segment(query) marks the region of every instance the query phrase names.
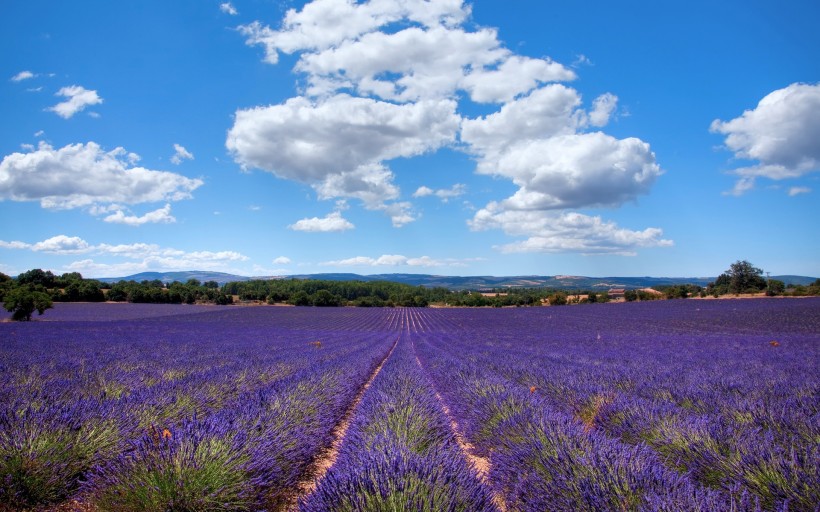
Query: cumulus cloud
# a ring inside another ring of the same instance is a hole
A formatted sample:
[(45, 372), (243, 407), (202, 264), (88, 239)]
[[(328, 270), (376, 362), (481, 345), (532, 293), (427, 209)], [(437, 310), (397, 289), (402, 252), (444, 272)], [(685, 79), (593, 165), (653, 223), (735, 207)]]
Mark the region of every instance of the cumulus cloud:
[(113, 213), (105, 217), (103, 220), (108, 223), (123, 224), (133, 226), (140, 226), (149, 223), (176, 223), (176, 218), (171, 213), (171, 204), (166, 204), (165, 206), (156, 210), (147, 213), (141, 216), (130, 215), (126, 215), (123, 210), (118, 209)]
[(100, 262), (90, 258), (71, 263), (65, 268), (70, 271), (78, 271), (86, 275), (111, 276), (150, 270), (187, 270), (193, 268), (208, 270), (230, 270), (229, 265), (248, 260), (247, 256), (234, 251), (186, 251), (152, 244), (140, 243), (111, 245), (104, 243), (93, 245), (79, 237), (59, 235), (42, 241), (34, 243), (0, 241), (0, 247), (5, 248), (49, 253), (61, 255), (91, 254), (106, 258), (113, 258), (127, 261)]
[(313, 102), (305, 98), (292, 98), (283, 104), (237, 111), (235, 122), (228, 135), (227, 146), (241, 165), (269, 171), (282, 178), (309, 183), (321, 182), (329, 176), (349, 172), (387, 160), (399, 157), (410, 157), (438, 148), (454, 139), (460, 119), (455, 113), (456, 103), (448, 100), (420, 102), (408, 105), (400, 105), (363, 98), (357, 98), (342, 94), (321, 102)]
[(11, 78), (11, 81), (18, 82), (29, 79), (33, 78), (36, 76), (33, 72), (26, 70), (25, 70), (18, 73)]
[(164, 201), (175, 201), (190, 198), (192, 191), (203, 184), (202, 180), (187, 178), (179, 174), (130, 166), (139, 157), (120, 148), (105, 152), (97, 143), (73, 144), (57, 149), (42, 141), (37, 149), (26, 153), (14, 153), (3, 158), (0, 164), (0, 199), (10, 199), (16, 201), (39, 201), (43, 208), (67, 209), (115, 203), (134, 204)]
[(54, 254), (66, 255), (86, 253), (92, 251), (93, 247), (89, 245), (86, 241), (78, 237), (71, 237), (64, 235), (58, 235), (32, 244), (19, 241), (14, 241), (10, 242), (0, 241), (0, 247), (12, 249), (27, 249), (36, 252), (44, 252)]
[(283, 104), (237, 111), (233, 128), (228, 133), (227, 147), (241, 165), (265, 170), (279, 177), (311, 185), (321, 198), (359, 198), (369, 209), (385, 209), (385, 202), (397, 198), (400, 193), (393, 182), (393, 173), (380, 162), (400, 157), (410, 157), (434, 150), (454, 140), (461, 119), (455, 114), (455, 102), (448, 100), (427, 101), (404, 105), (398, 105), (366, 98), (356, 98), (346, 95), (338, 95), (316, 103), (305, 98), (293, 98)]
[(432, 189), (426, 186), (420, 186), (412, 196), (417, 198), (421, 197), (434, 196), (439, 198), (444, 202), (448, 202), (449, 199), (463, 195), (466, 191), (466, 186), (463, 184), (456, 184), (448, 189)]
[[(473, 32), (443, 27), (429, 28), (410, 27), (395, 33), (373, 32), (321, 52), (304, 54), (297, 66), (297, 70), (306, 73), (311, 86), (308, 93), (320, 95), (339, 88), (353, 88), (364, 95), (374, 95), (388, 100), (415, 101), (424, 98), (450, 97), (465, 79), (471, 67), (477, 68), (482, 75), (487, 75), (483, 68), (501, 60), (510, 52), (500, 48), (495, 30), (485, 29)], [(489, 93), (493, 86), (502, 87), (502, 83), (490, 75), (486, 80), (493, 85), (477, 89), (492, 99), (499, 95)], [(379, 78), (388, 73), (400, 75), (397, 79), (391, 80)], [(474, 90), (479, 87), (480, 76), (467, 86)], [(530, 83), (506, 84), (518, 90)]]
[(576, 208), (596, 206), (616, 206), (635, 199), (638, 195), (647, 193), (661, 171), (648, 144), (636, 138), (618, 139), (600, 132), (562, 135), (543, 139), (525, 140), (514, 144), (499, 154), (481, 161), (478, 166), (478, 172), (508, 178), (521, 188), (503, 203), (507, 208), (527, 210), (538, 209), (542, 210)]
[(75, 85), (61, 88), (55, 95), (67, 98), (67, 100), (57, 104), (47, 109), (54, 112), (61, 117), (65, 119), (70, 118), (77, 113), (83, 110), (88, 106), (102, 103), (103, 101), (95, 90), (88, 90), (81, 86)]
[(222, 12), (233, 16), (238, 15), (238, 12), (231, 2), (223, 2), (225, 3), (221, 3), (219, 7)]
[(354, 225), (346, 219), (344, 219), (340, 211), (335, 211), (322, 218), (315, 217), (302, 219), (287, 227), (295, 231), (316, 232), (339, 232), (354, 229)]
[(754, 165), (734, 169), (732, 173), (740, 176), (731, 194), (739, 195), (753, 188), (757, 177), (778, 180), (795, 178), (820, 170), (820, 84), (809, 84), (795, 83), (764, 96), (755, 109), (745, 111), (741, 116), (729, 121), (714, 120), (710, 128), (711, 132), (725, 135), (725, 146), (734, 153), (736, 158), (757, 161)]
[(520, 94), (533, 90), (540, 84), (549, 82), (574, 80), (576, 76), (573, 72), (562, 65), (549, 59), (534, 59), (526, 57), (511, 55), (494, 68), (479, 68), (466, 75), (460, 85), (469, 92), (474, 101), (484, 103), (501, 103), (510, 101)]
[(276, 265), (286, 265), (291, 263), (293, 261), (289, 258), (284, 256), (280, 256), (272, 260), (272, 263)]
[(347, 0), (315, 0), (305, 4), (301, 11), (291, 9), (287, 11), (280, 30), (274, 30), (258, 22), (240, 27), (248, 45), (260, 45), (264, 47), (266, 62), (277, 63), (279, 51), (286, 54), (307, 50), (315, 52), (334, 47), (346, 40), (355, 39), (378, 28), (404, 19), (427, 26), (454, 25), (464, 20), (469, 15), (469, 7), (463, 5), (462, 0), (443, 0), (431, 2), (426, 0), (383, 1), (358, 3)]
[[(240, 166), (265, 170), (283, 178), (311, 185), (320, 198), (357, 198), (368, 209), (387, 212), (396, 227), (418, 219), (410, 203), (403, 201), (389, 162), (397, 158), (411, 158), (448, 146), (468, 152), (477, 162), (476, 172), (511, 180), (519, 189), (512, 197), (490, 203), (495, 216), (522, 211), (546, 220), (581, 214), (569, 210), (602, 206), (618, 206), (647, 193), (662, 171), (647, 143), (635, 138), (618, 139), (596, 130), (606, 126), (618, 110), (618, 96), (606, 92), (585, 105), (579, 92), (563, 83), (578, 78), (572, 69), (549, 58), (520, 55), (505, 47), (494, 28), (469, 25), (470, 7), (461, 0), (390, 0), (355, 2), (348, 0), (313, 0), (300, 9), (289, 10), (278, 29), (256, 22), (239, 27), (248, 45), (263, 46), (267, 63), (277, 63), (281, 54), (298, 54), (294, 70), (300, 77), (301, 95), (280, 104), (237, 111), (226, 144)], [(465, 101), (501, 105), (494, 112), (474, 119), (463, 118), (458, 110)], [(451, 190), (420, 187), (412, 197), (435, 196), (445, 200), (465, 193), (458, 185)], [(602, 230), (617, 231), (612, 224), (597, 218)], [(573, 66), (592, 63), (581, 55)], [(623, 253), (623, 246), (599, 244)], [(632, 236), (633, 247), (640, 245), (639, 236)]]
[[(470, 224), (474, 229), (502, 229), (506, 234), (530, 237), (525, 242), (499, 247), (504, 251), (580, 252), (585, 253), (607, 252), (631, 254), (634, 248), (653, 244), (660, 245), (659, 231), (630, 232), (604, 220), (568, 210), (605, 206), (617, 207), (648, 193), (662, 171), (649, 145), (637, 138), (618, 139), (599, 131), (587, 132), (586, 128), (602, 126), (608, 122), (617, 105), (617, 97), (609, 93), (597, 97), (589, 113), (583, 109), (580, 93), (562, 84), (549, 84), (504, 105), (496, 113), (463, 122), (461, 138), (477, 156), (477, 173), (510, 179), (519, 188), (511, 197), (491, 203), (476, 213)], [(543, 228), (550, 224), (574, 226), (570, 237)], [(617, 244), (607, 238), (617, 233)], [(527, 229), (515, 228), (516, 221)], [(628, 250), (626, 242), (633, 243)]]
[(178, 165), (184, 160), (194, 160), (194, 155), (185, 149), (187, 148), (175, 143), (173, 146), (175, 151), (174, 155), (170, 159), (172, 163)]
[(613, 222), (604, 220), (598, 216), (590, 216), (575, 212), (553, 212), (508, 210), (495, 203), (490, 203), (487, 207), (478, 211), (470, 223), (472, 230), (501, 229), (508, 235), (526, 237), (526, 239), (498, 247), (503, 253), (532, 252), (554, 253), (559, 252), (577, 252), (583, 254), (599, 254), (606, 253), (634, 256), (636, 248), (672, 246), (674, 242), (662, 238), (662, 230), (657, 228), (647, 228), (639, 232), (619, 227)]

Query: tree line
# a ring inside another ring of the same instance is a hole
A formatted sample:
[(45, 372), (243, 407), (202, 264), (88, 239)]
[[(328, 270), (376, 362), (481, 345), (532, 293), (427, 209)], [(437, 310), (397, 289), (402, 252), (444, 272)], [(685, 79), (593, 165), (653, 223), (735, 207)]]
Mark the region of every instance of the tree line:
[[(508, 288), (477, 291), (453, 291), (443, 287), (429, 288), (388, 281), (341, 281), (302, 279), (255, 280), (227, 283), (221, 286), (216, 282), (190, 279), (184, 283), (176, 281), (166, 284), (159, 280), (106, 282), (84, 278), (77, 271), (60, 275), (34, 268), (13, 278), (0, 273), (0, 299), (14, 320), (30, 320), (35, 310), (41, 314), (56, 302), (96, 302), (109, 301), (138, 303), (203, 304), (229, 305), (235, 301), (322, 307), (354, 306), (359, 307), (426, 307), (432, 304), (461, 307), (520, 307), (550, 305), (585, 304), (608, 302), (612, 300), (607, 291), (570, 291), (545, 288)], [(787, 284), (779, 280), (763, 278), (763, 270), (744, 260), (735, 262), (713, 282), (704, 287), (690, 284), (655, 287), (655, 291), (647, 290), (625, 290), (623, 298), (627, 302), (765, 292), (769, 295), (820, 295), (820, 279), (807, 286)]]

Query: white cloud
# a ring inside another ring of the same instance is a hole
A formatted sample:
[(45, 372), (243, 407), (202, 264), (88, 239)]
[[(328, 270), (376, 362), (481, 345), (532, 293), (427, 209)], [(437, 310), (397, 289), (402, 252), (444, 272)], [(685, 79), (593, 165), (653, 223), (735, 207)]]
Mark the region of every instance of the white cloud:
[(231, 2), (225, 2), (220, 4), (220, 10), (224, 13), (234, 16), (238, 14), (238, 12)]
[(71, 144), (57, 150), (42, 141), (37, 150), (26, 153), (14, 153), (3, 158), (0, 164), (0, 199), (10, 199), (16, 201), (40, 201), (41, 207), (67, 209), (113, 203), (134, 204), (164, 201), (173, 201), (190, 198), (191, 192), (203, 184), (202, 180), (188, 178), (171, 172), (151, 170), (140, 167), (128, 167), (136, 155), (127, 153), (122, 147), (106, 152), (97, 143)]
[(605, 126), (608, 122), (617, 105), (618, 97), (610, 93), (605, 93), (594, 100), (592, 110), (589, 114), (589, 122), (592, 126), (601, 127)]
[(353, 224), (347, 220), (343, 218), (341, 212), (335, 211), (322, 218), (315, 217), (302, 219), (291, 225), (287, 228), (297, 231), (314, 232), (339, 232), (356, 228)]
[(392, 225), (397, 228), (419, 219), (414, 211), (411, 203), (404, 201), (382, 205), (378, 209), (386, 213), (391, 219)]
[(583, 126), (585, 115), (580, 109), (581, 99), (577, 91), (561, 84), (551, 84), (533, 91), (530, 95), (505, 104), (500, 110), (492, 114), (475, 119), (465, 119), (462, 124), (461, 139), (469, 145), (472, 151), (481, 155), (491, 156), (500, 152), (511, 145), (525, 140), (544, 139), (554, 136), (575, 133)]
[(293, 261), (289, 258), (284, 256), (280, 256), (272, 260), (273, 265), (286, 265), (291, 263)]
[(176, 153), (169, 160), (174, 164), (179, 165), (182, 161), (187, 159), (192, 160), (194, 159), (194, 155), (188, 151), (184, 147), (180, 145), (175, 143), (173, 146)]
[(611, 254), (634, 255), (636, 248), (672, 246), (673, 242), (662, 238), (662, 230), (655, 228), (647, 228), (640, 232), (618, 227), (614, 222), (604, 220), (597, 216), (590, 216), (574, 212), (551, 212), (506, 210), (495, 203), (490, 203), (487, 207), (478, 211), (470, 224), (472, 230), (501, 229), (508, 235), (528, 237), (523, 240), (498, 247), (503, 253), (532, 252), (554, 253), (559, 252), (576, 252), (584, 254)]
[(361, 165), (353, 171), (327, 175), (324, 180), (313, 185), (320, 199), (329, 199), (341, 197), (346, 197), (360, 199), (368, 208), (376, 208), (385, 201), (396, 198), (399, 193), (398, 189), (394, 184), (392, 171), (379, 164)]
[(435, 191), (432, 189), (426, 186), (420, 186), (413, 195), (413, 197), (425, 197), (427, 196), (434, 195)]
[[(116, 254), (135, 261), (123, 261), (112, 263), (95, 261), (94, 259), (87, 259), (71, 263), (66, 268), (71, 271), (77, 271), (84, 274), (103, 277), (120, 276), (133, 273), (152, 270), (157, 271), (187, 270), (194, 269), (232, 272), (231, 264), (249, 260), (246, 256), (234, 251), (199, 251), (189, 252), (168, 248), (164, 248), (150, 244), (151, 252), (147, 254), (137, 246), (132, 253), (123, 252)], [(106, 255), (105, 244), (95, 247), (95, 252)], [(144, 244), (134, 244), (138, 246)]]
[(513, 196), (504, 201), (504, 206), (511, 209), (533, 210), (564, 209), (606, 205), (614, 207), (635, 199), (638, 195), (647, 193), (657, 177), (662, 173), (648, 144), (636, 138), (617, 139), (600, 132), (562, 135), (543, 139), (525, 140), (511, 146), (500, 154), (480, 161), (477, 172), (509, 178), (520, 188)]
[(614, 223), (567, 210), (603, 206), (619, 206), (647, 193), (662, 172), (648, 144), (636, 138), (617, 139), (602, 132), (583, 132), (586, 127), (606, 124), (616, 107), (617, 98), (610, 94), (599, 95), (588, 114), (581, 107), (581, 98), (576, 90), (559, 84), (549, 84), (506, 104), (496, 113), (463, 122), (461, 138), (478, 157), (477, 172), (509, 179), (520, 188), (514, 195), (501, 201), (494, 201), (476, 213), (470, 224), (473, 229), (500, 229), (511, 236), (527, 236), (526, 240), (500, 247), (502, 251), (579, 252), (633, 253), (635, 248), (669, 244), (660, 238), (660, 230), (629, 231), (617, 227)]
[(62, 87), (55, 95), (68, 98), (67, 100), (47, 109), (54, 112), (65, 119), (71, 118), (74, 114), (83, 110), (88, 106), (102, 103), (103, 101), (95, 90), (88, 90), (81, 86), (73, 85), (74, 86)]
[(571, 65), (571, 67), (576, 68), (583, 66), (590, 66), (594, 65), (590, 59), (586, 55), (582, 54), (578, 54), (575, 59)]
[(142, 216), (127, 215), (121, 210), (117, 210), (103, 219), (106, 223), (124, 224), (132, 226), (139, 226), (148, 223), (176, 223), (176, 218), (171, 213), (171, 205), (167, 203), (164, 207), (147, 213)]
[(462, 21), (469, 15), (469, 7), (463, 5), (462, 0), (441, 0), (435, 1), (421, 0), (375, 1), (359, 3), (348, 0), (316, 0), (305, 4), (301, 11), (289, 10), (283, 21), (281, 30), (273, 30), (257, 22), (240, 27), (249, 45), (262, 45), (265, 49), (267, 62), (277, 63), (279, 52), (290, 54), (303, 50), (317, 51), (337, 46), (345, 40), (354, 39), (385, 25), (405, 19), (428, 26), (453, 25)]
[(754, 189), (754, 187), (757, 179), (753, 176), (743, 176), (736, 181), (734, 187), (729, 191), (723, 192), (723, 195), (741, 196), (750, 190)]
[(314, 184), (330, 176), (354, 171), (364, 166), (399, 157), (412, 157), (438, 148), (454, 139), (460, 119), (455, 113), (455, 102), (447, 100), (421, 102), (409, 105), (400, 105), (344, 95), (338, 95), (316, 104), (304, 98), (292, 98), (283, 104), (237, 111), (234, 125), (228, 134), (227, 147), (241, 165), (270, 171), (280, 177)]
[[(410, 203), (403, 201), (388, 161), (397, 158), (410, 158), (448, 146), (463, 150), (475, 158), (478, 173), (510, 179), (519, 189), (511, 198), (490, 203), (495, 217), (524, 210), (542, 219), (597, 219), (598, 228), (585, 230), (592, 236), (605, 231), (639, 239), (635, 233), (646, 233), (647, 244), (664, 245), (655, 231), (631, 232), (604, 221), (567, 210), (587, 207), (618, 206), (648, 192), (661, 171), (648, 144), (636, 138), (617, 139), (601, 132), (586, 132), (606, 125), (618, 110), (618, 98), (612, 93), (601, 94), (585, 107), (578, 91), (560, 83), (576, 79), (575, 71), (546, 57), (538, 58), (517, 54), (503, 45), (495, 29), (467, 24), (471, 8), (461, 0), (313, 0), (298, 10), (290, 10), (277, 30), (256, 22), (240, 27), (247, 44), (264, 46), (266, 62), (277, 63), (280, 54), (299, 54), (294, 71), (299, 74), (302, 97), (293, 98), (282, 104), (238, 111), (226, 143), (236, 162), (246, 168), (260, 168), (283, 178), (311, 185), (321, 199), (358, 198), (367, 209), (386, 212), (396, 227), (418, 219)], [(475, 119), (462, 119), (458, 110), (465, 97), (474, 102), (502, 104), (497, 111)], [(418, 188), (412, 197), (436, 196), (444, 201), (465, 193), (462, 184), (449, 189)], [(588, 58), (580, 54), (573, 66), (592, 65)]]
[(0, 247), (8, 249), (26, 249), (30, 248), (30, 244), (25, 243), (20, 241), (12, 241), (8, 242), (6, 241), (0, 240)]
[(75, 254), (87, 252), (91, 249), (88, 243), (84, 240), (78, 237), (70, 237), (63, 235), (59, 235), (40, 242), (36, 243), (30, 248), (34, 251), (39, 252), (46, 252), (58, 254)]
[(472, 100), (483, 103), (512, 101), (517, 95), (534, 90), (539, 83), (574, 80), (576, 75), (562, 65), (549, 59), (535, 59), (518, 56), (510, 56), (494, 69), (484, 69), (480, 68), (465, 76), (460, 85), (470, 92)]
[(331, 266), (344, 267), (349, 266), (372, 267), (386, 266), (391, 267), (411, 266), (418, 267), (464, 266), (466, 261), (473, 261), (471, 260), (447, 259), (439, 260), (426, 256), (411, 258), (401, 255), (382, 255), (376, 258), (365, 256), (360, 256), (339, 260), (320, 263), (323, 266)]
[(788, 192), (789, 197), (793, 197), (802, 194), (806, 194), (811, 193), (812, 189), (808, 187), (799, 187), (795, 186), (797, 187), (791, 187)]
[(420, 198), (418, 197), (436, 196), (444, 202), (448, 202), (449, 199), (463, 195), (466, 191), (466, 186), (463, 184), (456, 184), (448, 189), (432, 189), (426, 186), (421, 186), (414, 192), (413, 197)]
[(36, 75), (30, 71), (26, 70), (24, 70), (15, 75), (11, 78), (11, 81), (18, 82), (29, 79), (34, 78)]
[(738, 195), (752, 188), (755, 178), (766, 178), (776, 180), (795, 178), (820, 169), (820, 85), (796, 83), (770, 93), (760, 101), (755, 109), (745, 111), (741, 116), (729, 121), (714, 120), (709, 130), (726, 136), (725, 145), (740, 159), (757, 160), (757, 165), (735, 168), (732, 172), (740, 177), (732, 193)]
[[(303, 54), (296, 69), (307, 74), (311, 85), (307, 92), (314, 95), (322, 95), (340, 88), (354, 88), (364, 95), (375, 95), (388, 100), (408, 101), (450, 97), (458, 88), (471, 68), (476, 68), (478, 73), (487, 74), (483, 69), (500, 61), (510, 53), (501, 48), (495, 30), (483, 29), (475, 32), (439, 27), (427, 29), (410, 27), (395, 33), (373, 32), (320, 52)], [(478, 89), (492, 101), (498, 95), (489, 92), (492, 87), (500, 84), (490, 76), (486, 81), (492, 85)], [(398, 78), (390, 80), (380, 78), (386, 73), (399, 74)], [(464, 87), (478, 88), (479, 77)], [(516, 83), (514, 89), (526, 88), (528, 84)]]
[(77, 254), (89, 252), (93, 249), (86, 241), (78, 237), (69, 237), (65, 235), (58, 235), (42, 241), (32, 244), (19, 241), (14, 241), (8, 242), (0, 240), (0, 247), (20, 250), (27, 249), (36, 252), (43, 252), (57, 254)]
[(449, 264), (432, 258), (428, 256), (423, 256), (415, 258), (408, 258), (406, 262), (408, 266), (433, 267), (449, 265), (452, 265), (452, 263)]
[(400, 105), (363, 98), (339, 95), (319, 102), (312, 102), (304, 98), (293, 98), (283, 104), (238, 111), (226, 144), (237, 162), (246, 167), (263, 169), (279, 177), (311, 185), (316, 189), (320, 198), (358, 198), (370, 209), (382, 209), (384, 202), (398, 197), (398, 189), (393, 183), (393, 173), (381, 163), (399, 157), (410, 157), (434, 150), (454, 140), (460, 119), (455, 113), (456, 103), (450, 100), (423, 101), (414, 104)]
[(194, 269), (231, 271), (230, 265), (238, 262), (247, 261), (248, 257), (234, 251), (187, 251), (150, 244), (142, 243), (111, 245), (103, 243), (93, 246), (81, 238), (59, 235), (43, 241), (31, 244), (17, 241), (11, 242), (0, 241), (0, 247), (14, 249), (23, 249), (39, 252), (46, 252), (60, 255), (93, 254), (106, 258), (124, 259), (130, 261), (100, 262), (90, 258), (69, 264), (66, 269), (70, 271), (79, 271), (85, 275), (114, 276), (149, 270), (187, 270)]

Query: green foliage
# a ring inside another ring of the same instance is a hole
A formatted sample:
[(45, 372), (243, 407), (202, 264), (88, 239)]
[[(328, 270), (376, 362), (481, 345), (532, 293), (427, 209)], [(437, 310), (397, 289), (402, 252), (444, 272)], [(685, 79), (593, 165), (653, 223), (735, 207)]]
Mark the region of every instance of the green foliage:
[(319, 290), (311, 297), (313, 305), (319, 307), (323, 307), (340, 306), (342, 303), (342, 298), (337, 295), (332, 294), (329, 290)]
[(727, 294), (756, 293), (767, 289), (767, 281), (762, 276), (764, 271), (745, 260), (741, 261), (739, 260), (732, 264), (729, 269), (718, 277), (715, 282), (709, 284), (706, 292), (715, 296)]
[(785, 291), (785, 283), (782, 281), (774, 279), (770, 279), (767, 286), (766, 293), (767, 296), (773, 296), (782, 295)]
[(70, 428), (59, 428), (43, 423), (42, 418), (33, 418), (37, 414), (29, 410), (14, 419), (13, 428), (0, 431), (0, 500), (22, 510), (32, 507), (64, 500), (68, 493), (78, 489), (80, 476), (102, 458), (110, 455), (119, 438), (119, 431), (112, 423), (105, 421), (95, 424), (74, 425)]
[(133, 463), (124, 468), (120, 478), (96, 497), (95, 504), (100, 511), (150, 512), (154, 511), (195, 512), (240, 511), (250, 510), (252, 504), (247, 496), (247, 472), (243, 469), (248, 457), (235, 449), (229, 439), (214, 438), (199, 440), (183, 440), (179, 442), (162, 439), (157, 442), (157, 446), (149, 447), (137, 456)]
[(46, 293), (39, 291), (35, 291), (26, 286), (13, 288), (4, 295), (4, 306), (6, 310), (13, 313), (12, 319), (16, 321), (30, 321), (33, 313), (35, 310), (41, 315), (48, 309), (52, 308), (52, 300)]
[(40, 269), (32, 269), (17, 276), (17, 283), (20, 285), (32, 285), (36, 286), (38, 285), (47, 288), (52, 288), (56, 286), (57, 277), (50, 271), (44, 271)]
[(658, 286), (658, 291), (662, 292), (664, 297), (667, 299), (672, 299), (687, 298), (691, 296), (699, 296), (703, 290), (700, 286), (689, 284), (684, 285), (666, 286)]
[(566, 305), (568, 301), (568, 297), (566, 293), (562, 292), (557, 292), (550, 295), (548, 299), (550, 306), (562, 305)]

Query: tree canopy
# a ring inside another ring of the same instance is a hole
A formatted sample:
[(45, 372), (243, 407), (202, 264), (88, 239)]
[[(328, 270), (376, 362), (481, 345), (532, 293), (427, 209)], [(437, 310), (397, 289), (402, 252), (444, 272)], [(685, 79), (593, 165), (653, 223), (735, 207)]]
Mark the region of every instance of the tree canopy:
[(753, 264), (745, 260), (740, 260), (730, 265), (729, 269), (718, 277), (715, 282), (709, 284), (707, 291), (713, 295), (735, 294), (748, 293), (756, 293), (767, 289), (767, 281), (762, 276), (763, 270), (754, 266)]
[(12, 319), (16, 321), (30, 321), (33, 313), (36, 310), (41, 316), (48, 309), (52, 308), (52, 299), (45, 293), (34, 290), (27, 286), (21, 286), (12, 289), (5, 294), (4, 299), (4, 306), (6, 310), (13, 313)]

